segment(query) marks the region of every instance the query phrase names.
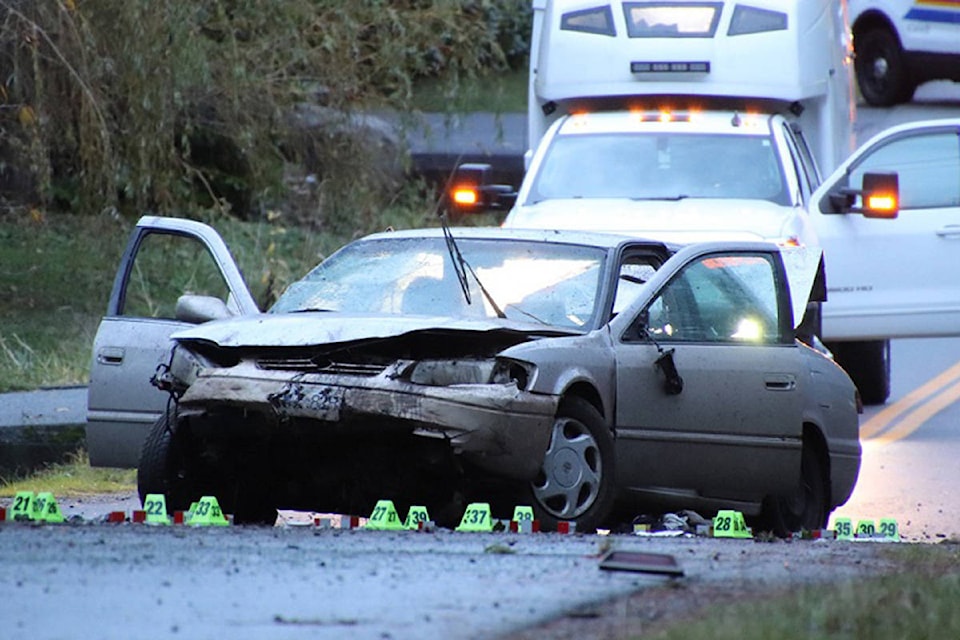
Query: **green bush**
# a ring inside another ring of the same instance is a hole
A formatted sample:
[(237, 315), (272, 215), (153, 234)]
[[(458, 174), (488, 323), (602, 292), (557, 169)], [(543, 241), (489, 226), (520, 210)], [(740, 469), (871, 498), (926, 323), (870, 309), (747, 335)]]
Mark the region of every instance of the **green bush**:
[[(384, 169), (369, 159), (398, 151), (356, 142), (353, 113), (381, 108), (409, 110), (417, 81), (426, 78), (438, 79), (454, 87), (465, 79), (522, 65), (528, 47), (529, 5), (509, 0), (423, 0), (344, 2), (337, 0), (84, 0), (11, 1), (0, 4), (0, 67), (7, 70), (0, 94), (0, 197), (23, 204), (80, 213), (115, 211), (130, 218), (145, 211), (175, 213), (210, 208), (250, 217), (288, 201), (291, 189), (303, 191), (305, 177), (315, 177), (302, 217), (316, 227), (342, 230), (370, 217), (356, 217), (357, 208), (373, 212), (396, 195), (397, 183), (383, 180)], [(305, 133), (289, 117), (303, 104), (325, 109), (325, 120)]]

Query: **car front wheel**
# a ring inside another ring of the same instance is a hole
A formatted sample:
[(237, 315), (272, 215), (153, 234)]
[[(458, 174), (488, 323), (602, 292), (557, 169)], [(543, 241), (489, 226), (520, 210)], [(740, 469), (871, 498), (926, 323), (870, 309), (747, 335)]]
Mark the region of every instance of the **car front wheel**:
[(550, 442), (539, 476), (530, 484), (535, 510), (544, 530), (555, 530), (560, 521), (575, 522), (577, 531), (592, 531), (602, 524), (609, 514), (614, 500), (615, 462), (613, 437), (599, 413), (591, 404), (579, 398), (567, 398), (561, 405), (554, 424)]
[(150, 494), (164, 494), (168, 513), (188, 510), (192, 503), (207, 495), (216, 496), (223, 511), (234, 515), (234, 523), (274, 525), (278, 513), (270, 500), (270, 496), (262, 479), (246, 469), (241, 473), (225, 473), (226, 469), (204, 464), (199, 444), (182, 425), (177, 425), (169, 413), (164, 413), (153, 425), (144, 442), (138, 467), (138, 492), (142, 505)]
[(785, 537), (794, 532), (805, 530), (810, 531), (823, 529), (826, 525), (829, 515), (827, 504), (827, 483), (821, 455), (815, 447), (805, 443), (802, 450), (800, 484), (791, 495), (768, 499), (764, 507), (761, 528), (768, 529), (778, 536)]
[(139, 497), (142, 505), (149, 494), (164, 494), (168, 513), (188, 510), (192, 502), (200, 498), (200, 490), (191, 474), (189, 460), (190, 454), (186, 434), (175, 433), (170, 416), (166, 411), (152, 426), (144, 442), (138, 466), (137, 479)]

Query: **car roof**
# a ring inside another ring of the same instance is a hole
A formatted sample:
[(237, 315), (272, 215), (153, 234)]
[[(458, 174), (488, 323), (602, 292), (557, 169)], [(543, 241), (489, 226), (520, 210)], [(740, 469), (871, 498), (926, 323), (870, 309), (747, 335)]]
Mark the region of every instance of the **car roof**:
[[(658, 240), (641, 238), (627, 233), (568, 230), (534, 229), (493, 227), (451, 227), (450, 231), (455, 239), (494, 239), (545, 242), (589, 246), (606, 249), (614, 249), (627, 242), (646, 245), (656, 249), (674, 251), (682, 245), (666, 243)], [(393, 238), (397, 239), (418, 238), (439, 238), (444, 236), (442, 227), (432, 227), (406, 230), (396, 230), (376, 233), (363, 237), (361, 241)]]

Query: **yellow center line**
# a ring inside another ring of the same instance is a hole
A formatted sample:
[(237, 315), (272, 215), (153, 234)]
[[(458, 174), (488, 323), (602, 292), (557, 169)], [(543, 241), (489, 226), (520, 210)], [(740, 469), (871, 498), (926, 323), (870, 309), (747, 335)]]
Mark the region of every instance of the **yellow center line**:
[(885, 444), (899, 440), (908, 436), (921, 427), (924, 422), (943, 409), (960, 399), (960, 383), (956, 383), (926, 403), (911, 412), (893, 428), (875, 438), (876, 442)]
[(877, 434), (886, 428), (900, 416), (910, 411), (917, 405), (925, 401), (937, 393), (943, 388), (951, 384), (960, 377), (960, 361), (951, 367), (914, 390), (897, 402), (886, 407), (860, 426), (860, 433), (861, 439), (869, 438)]

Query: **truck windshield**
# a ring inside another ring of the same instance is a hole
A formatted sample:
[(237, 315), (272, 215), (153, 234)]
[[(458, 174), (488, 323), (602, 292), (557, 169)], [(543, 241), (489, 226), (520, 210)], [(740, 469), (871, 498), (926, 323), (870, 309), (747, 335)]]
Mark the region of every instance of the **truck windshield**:
[(667, 199), (706, 198), (766, 200), (788, 206), (789, 198), (782, 172), (770, 140), (767, 136), (710, 134), (653, 134), (601, 133), (557, 136), (550, 145), (531, 190), (528, 204), (553, 199), (593, 198)]

